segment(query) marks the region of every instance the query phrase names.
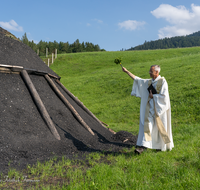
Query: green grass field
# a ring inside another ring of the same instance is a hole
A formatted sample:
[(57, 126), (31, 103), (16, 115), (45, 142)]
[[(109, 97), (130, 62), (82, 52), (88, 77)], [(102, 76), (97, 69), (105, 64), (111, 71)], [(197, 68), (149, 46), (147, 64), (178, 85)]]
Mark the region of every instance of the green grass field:
[[(4, 188), (9, 187), (27, 189), (103, 189), (192, 189), (200, 189), (200, 144), (199, 139), (200, 125), (200, 74), (200, 47), (193, 48), (185, 48), (161, 50), (106, 52), (80, 53), (72, 54), (59, 54), (53, 65), (51, 65), (51, 69), (61, 76), (61, 82), (77, 97), (101, 120), (109, 125), (109, 127), (115, 131), (125, 130), (137, 135), (139, 129), (139, 117), (140, 99), (130, 95), (132, 87), (133, 81), (127, 74), (123, 73), (121, 67), (113, 62), (116, 57), (122, 57), (122, 65), (134, 74), (142, 78), (149, 78), (148, 72), (151, 65), (158, 64), (161, 66), (161, 76), (165, 77), (168, 83), (172, 110), (172, 125), (174, 142), (175, 148), (171, 151), (158, 153), (153, 150), (148, 150), (143, 154), (139, 156), (134, 156), (134, 148), (120, 152), (118, 155), (112, 155), (106, 156), (101, 153), (94, 153), (89, 155), (86, 161), (69, 160), (63, 159), (56, 162), (56, 158), (46, 163), (38, 163), (33, 167), (29, 167), (24, 171), (18, 172), (14, 170), (10, 170), (8, 174), (9, 179), (15, 178), (20, 179), (18, 183), (1, 181), (0, 188)], [(40, 180), (39, 182), (27, 183), (22, 180), (24, 175), (29, 179)]]

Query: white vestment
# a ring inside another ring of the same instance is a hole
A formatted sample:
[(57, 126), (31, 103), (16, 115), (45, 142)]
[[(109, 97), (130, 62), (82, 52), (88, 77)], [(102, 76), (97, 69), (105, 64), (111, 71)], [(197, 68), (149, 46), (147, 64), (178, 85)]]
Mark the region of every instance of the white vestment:
[[(162, 80), (162, 85), (159, 94), (153, 94), (153, 99), (150, 99), (149, 104), (150, 104), (150, 108), (148, 117), (149, 123), (149, 128), (151, 136), (152, 141), (146, 141), (144, 133), (144, 128), (145, 114), (146, 106), (148, 102), (149, 93), (147, 89), (148, 87), (149, 80), (151, 80), (154, 88), (156, 87), (157, 81), (161, 78), (160, 74), (155, 80), (149, 79), (142, 79), (136, 76), (134, 80), (133, 86), (132, 90), (131, 95), (134, 96), (141, 98), (140, 111), (140, 122), (138, 138), (137, 142), (137, 146), (143, 146), (152, 149), (161, 149), (162, 151), (171, 150), (174, 146), (172, 135), (171, 120), (171, 110), (169, 94), (168, 89), (168, 85), (164, 77)], [(165, 144), (159, 131), (155, 119), (155, 110), (157, 114), (160, 118), (171, 142), (167, 144)], [(154, 102), (155, 104), (155, 109), (154, 107)]]

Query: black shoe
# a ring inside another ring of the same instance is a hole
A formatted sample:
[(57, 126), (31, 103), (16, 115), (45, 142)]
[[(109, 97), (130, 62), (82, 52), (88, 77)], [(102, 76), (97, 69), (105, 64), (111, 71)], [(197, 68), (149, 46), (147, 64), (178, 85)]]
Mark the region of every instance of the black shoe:
[(143, 148), (136, 148), (134, 152), (135, 152), (135, 153), (140, 155), (144, 150)]
[(162, 150), (160, 149), (156, 149), (156, 152), (160, 152)]

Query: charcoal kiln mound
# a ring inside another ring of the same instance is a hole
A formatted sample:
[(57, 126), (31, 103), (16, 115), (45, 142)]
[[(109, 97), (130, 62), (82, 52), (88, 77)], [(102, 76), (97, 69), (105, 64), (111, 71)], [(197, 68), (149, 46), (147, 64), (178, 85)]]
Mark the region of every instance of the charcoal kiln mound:
[(73, 155), (80, 156), (92, 152), (101, 151), (106, 152), (117, 152), (125, 147), (130, 147), (135, 145), (135, 141), (133, 136), (127, 137), (127, 133), (123, 139), (112, 132), (107, 128), (70, 92), (60, 83), (60, 77), (47, 66), (36, 54), (32, 49), (19, 41), (12, 34), (1, 28), (0, 29), (0, 89), (1, 87), (0, 96), (0, 161), (0, 172), (7, 172), (10, 166), (18, 169), (22, 169), (28, 164), (35, 164), (37, 160), (42, 161), (47, 160), (55, 156), (65, 156), (68, 158), (73, 158)]

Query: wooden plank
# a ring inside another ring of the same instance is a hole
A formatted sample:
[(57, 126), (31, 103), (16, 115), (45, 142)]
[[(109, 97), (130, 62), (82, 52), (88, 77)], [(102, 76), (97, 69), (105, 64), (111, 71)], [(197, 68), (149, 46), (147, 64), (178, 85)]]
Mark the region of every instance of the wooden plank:
[(48, 82), (54, 91), (57, 95), (69, 109), (76, 118), (85, 128), (86, 129), (93, 135), (94, 135), (93, 131), (91, 129), (84, 121), (78, 113), (74, 108), (64, 96), (56, 86), (49, 76), (47, 75), (45, 75), (45, 77)]
[(1, 73), (12, 74), (20, 74), (20, 71), (13, 71), (9, 68), (0, 67), (0, 71)]
[(27, 74), (43, 75), (43, 76), (47, 74), (51, 77), (56, 78), (54, 79), (59, 79), (62, 77), (58, 77), (49, 73), (45, 71), (33, 69), (27, 68), (23, 68), (22, 66), (6, 65), (0, 64), (0, 72), (4, 73), (13, 74), (21, 74), (19, 73), (23, 70), (25, 70), (29, 73)]
[(23, 67), (21, 66), (7, 65), (0, 64), (0, 67), (15, 68), (23, 69)]
[(56, 79), (60, 80), (61, 78), (62, 77), (58, 77), (49, 73), (48, 74), (49, 76)]
[(57, 131), (47, 111), (40, 97), (31, 80), (26, 70), (22, 70), (21, 73), (21, 75), (24, 81), (28, 88), (31, 95), (32, 96), (37, 107), (40, 112), (41, 115), (44, 120), (52, 133), (56, 139), (60, 140), (60, 136)]

